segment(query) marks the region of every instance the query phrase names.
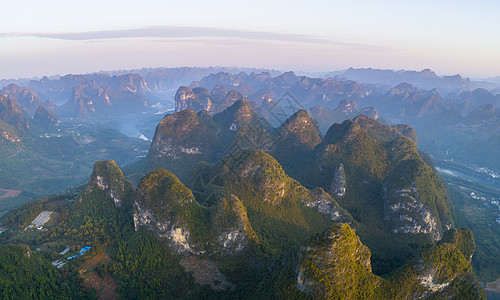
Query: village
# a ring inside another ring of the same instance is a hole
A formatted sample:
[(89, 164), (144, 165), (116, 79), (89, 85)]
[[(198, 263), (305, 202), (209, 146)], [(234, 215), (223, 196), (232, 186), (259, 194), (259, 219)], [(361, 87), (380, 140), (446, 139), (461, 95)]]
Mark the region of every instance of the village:
[[(85, 246), (78, 250), (76, 254), (70, 255), (66, 255), (70, 252), (70, 248), (68, 245), (63, 251), (59, 253), (62, 257), (52, 262), (53, 265), (59, 269), (65, 265), (68, 261), (84, 255), (84, 254), (93, 247), (89, 246)], [(41, 211), (37, 216), (31, 223), (31, 224), (25, 227), (24, 231), (30, 230), (47, 231), (47, 228), (44, 227), (46, 223), (50, 220), (51, 216), (56, 212), (50, 211)], [(40, 247), (36, 249), (40, 252)]]
[(478, 192), (470, 192), (470, 197), (475, 200), (479, 200), (482, 201), (484, 206), (499, 210), (499, 214), (495, 221), (496, 221), (496, 223), (500, 224), (500, 198), (496, 198), (492, 197), (489, 198), (485, 195), (481, 195), (480, 196)]

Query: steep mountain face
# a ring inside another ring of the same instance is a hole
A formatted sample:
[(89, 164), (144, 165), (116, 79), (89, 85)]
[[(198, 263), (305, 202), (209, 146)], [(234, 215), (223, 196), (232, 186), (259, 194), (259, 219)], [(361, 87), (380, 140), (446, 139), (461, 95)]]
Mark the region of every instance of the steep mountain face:
[(173, 171), (182, 178), (189, 174), (192, 166), (201, 160), (215, 163), (230, 146), (240, 130), (248, 132), (248, 127), (261, 125), (260, 118), (247, 101), (241, 99), (223, 111), (212, 116), (205, 110), (201, 111), (197, 114), (192, 110), (188, 109), (166, 116), (157, 127), (148, 158), (149, 163), (153, 166), (166, 168)]
[(148, 103), (144, 95), (148, 90), (147, 86), (142, 78), (137, 75), (130, 74), (117, 77), (112, 77), (108, 80), (104, 80), (108, 85), (99, 83), (95, 80), (87, 80), (74, 87), (71, 99), (60, 107), (59, 113), (66, 117), (73, 117), (82, 119), (95, 118), (99, 118), (105, 115), (124, 113), (135, 113), (142, 112), (147, 110)]
[(47, 100), (43, 103), (43, 105), (47, 110), (53, 111), (57, 110), (58, 106), (56, 105), (52, 99), (49, 99)]
[[(287, 251), (287, 247), (296, 247), (311, 233), (321, 231), (332, 222), (343, 220), (351, 222), (352, 220), (348, 213), (339, 206), (335, 200), (321, 189), (308, 190), (295, 180), (285, 174), (280, 164), (271, 156), (260, 150), (241, 151), (230, 155), (214, 166), (196, 176), (192, 185), (198, 201), (207, 205), (217, 205), (220, 194), (238, 198), (248, 217), (248, 221), (255, 233), (255, 241), (268, 253), (282, 254)], [(276, 240), (276, 236), (283, 237)]]
[(127, 91), (134, 94), (145, 94), (151, 91), (150, 90), (145, 80), (140, 75), (136, 74), (123, 74), (125, 75), (115, 76), (111, 77), (107, 84), (113, 89), (121, 91), (122, 93)]
[(15, 101), (29, 110), (30, 114), (34, 114), (36, 110), (42, 103), (38, 95), (28, 88), (24, 87), (20, 87), (15, 84), (11, 84), (2, 89), (2, 94), (10, 99)]
[[(360, 116), (355, 119), (346, 121), (341, 124), (335, 124), (330, 128), (322, 142), (316, 149), (314, 168), (307, 184), (314, 186), (319, 185), (332, 194), (338, 196), (341, 204), (362, 224), (370, 226), (378, 222), (385, 222), (387, 233), (406, 235), (417, 242), (421, 240), (434, 241), (439, 240), (443, 231), (451, 226), (452, 221), (449, 209), (446, 188), (433, 169), (424, 162), (418, 153), (415, 142), (404, 136), (415, 137), (414, 131), (407, 127), (383, 125), (366, 116)], [(404, 135), (398, 128), (404, 131)]]
[[(370, 250), (360, 242), (354, 231), (346, 224), (338, 224), (319, 237), (311, 241), (302, 250), (297, 279), (297, 288), (304, 292), (313, 296), (318, 299), (407, 299), (460, 297), (474, 299), (485, 299), (486, 297), (472, 271), (471, 265), (460, 250), (460, 244), (446, 242), (422, 250), (389, 279), (383, 279), (371, 273), (370, 258)], [(466, 243), (474, 243), (473, 240), (467, 239)]]
[(192, 166), (200, 160), (209, 161), (216, 159), (220, 149), (216, 131), (201, 120), (193, 110), (188, 109), (170, 115), (166, 115), (157, 127), (155, 133), (148, 156), (148, 162), (152, 165), (159, 167), (163, 166), (169, 169), (180, 167), (185, 171), (178, 173), (182, 177), (188, 174)]
[(446, 108), (444, 104), (443, 99), (437, 90), (434, 89), (430, 91), (415, 87), (413, 85), (406, 83), (400, 83), (378, 99), (376, 106), (382, 114), (393, 119), (415, 122), (420, 121), (417, 119), (428, 119), (442, 111)]
[(285, 169), (289, 175), (299, 180), (305, 175), (303, 171), (307, 169), (309, 164), (311, 164), (314, 157), (314, 149), (321, 141), (321, 136), (319, 132), (318, 125), (315, 120), (310, 118), (308, 112), (304, 110), (299, 110), (284, 122), (277, 130), (274, 137), (273, 145), (269, 152), (272, 156), (276, 158)]
[(29, 129), (29, 123), (27, 119), (24, 115), (21, 109), (14, 100), (7, 98), (0, 94), (0, 119), (4, 122), (13, 126), (19, 130), (25, 131)]
[(126, 180), (120, 168), (117, 166), (115, 161), (111, 160), (107, 161), (99, 161), (95, 163), (93, 171), (89, 181), (86, 186), (83, 193), (79, 196), (78, 201), (83, 201), (83, 197), (90, 195), (97, 190), (104, 192), (113, 202), (116, 207), (121, 207), (125, 198), (132, 188), (131, 183)]
[[(163, 164), (173, 171), (179, 165), (191, 171), (182, 183), (176, 175), (164, 169), (156, 169), (142, 178), (135, 191), (112, 160), (97, 162), (87, 185), (71, 204), (71, 209), (60, 226), (62, 230), (49, 231), (44, 242), (52, 243), (73, 238), (79, 243), (92, 243), (93, 249), (102, 246), (112, 262), (98, 272), (116, 277), (120, 293), (126, 298), (160, 297), (165, 298), (208, 298), (219, 297), (245, 299), (280, 297), (287, 298), (312, 297), (322, 299), (399, 299), (437, 297), (453, 298), (464, 295), (479, 299), (484, 295), (471, 269), (469, 261), (474, 250), (473, 234), (467, 230), (445, 230), (451, 223), (447, 209), (446, 190), (435, 173), (422, 159), (417, 151), (414, 129), (405, 125), (387, 126), (365, 116), (333, 125), (322, 140), (316, 124), (304, 110), (297, 111), (279, 129), (266, 128), (260, 123), (254, 123), (258, 116), (246, 101), (242, 100), (212, 117), (207, 111), (197, 113), (188, 109), (165, 116), (157, 128), (148, 159), (151, 167)], [(154, 277), (155, 285), (147, 285), (143, 280), (145, 275)], [(247, 141), (246, 147), (227, 148), (229, 141), (233, 147)], [(234, 134), (226, 141), (221, 141), (227, 132)], [(290, 176), (297, 173), (300, 182)], [(255, 148), (264, 147), (270, 154)], [(296, 156), (286, 156), (286, 150)]]
[(497, 109), (500, 104), (500, 95), (492, 93), (485, 89), (481, 88), (471, 91), (463, 92), (459, 94), (458, 98), (458, 102), (476, 106), (480, 105), (491, 104), (496, 105)]
[(200, 255), (206, 253), (211, 254), (222, 253), (237, 255), (245, 249), (249, 242), (258, 243), (258, 238), (252, 227), (247, 215), (246, 209), (237, 196), (229, 194), (221, 198), (219, 202), (211, 209), (201, 206), (195, 199), (191, 191), (181, 183), (175, 175), (163, 169), (160, 169), (152, 172), (143, 178), (136, 191), (134, 203), (134, 222), (136, 231), (143, 227), (152, 232), (161, 239), (166, 241), (168, 245), (178, 253), (188, 253)]
[(297, 279), (297, 288), (302, 291), (312, 295), (318, 299), (370, 299), (374, 298), (375, 291), (381, 284), (381, 279), (373, 274), (371, 269), (370, 258), (371, 254), (369, 249), (360, 242), (353, 229), (348, 224), (338, 224), (315, 240), (308, 243), (302, 250)]
[(52, 125), (57, 124), (59, 120), (53, 112), (48, 110), (42, 105), (40, 105), (37, 109), (34, 115), (34, 119), (44, 126), (48, 126)]
[[(180, 111), (186, 109), (191, 109), (195, 111), (208, 110), (212, 107), (212, 103), (209, 93), (203, 93), (205, 90), (198, 89), (200, 93), (196, 94), (192, 89), (186, 86), (181, 86), (175, 94), (175, 111)], [(202, 94), (202, 96), (200, 99), (198, 94)], [(203, 97), (203, 94), (205, 94), (206, 97)]]
[(260, 118), (256, 112), (252, 108), (247, 101), (243, 99), (239, 99), (232, 105), (223, 111), (214, 115), (212, 120), (216, 123), (219, 124), (222, 129), (226, 131), (235, 132), (241, 128), (245, 126), (254, 125), (258, 124)]
[(289, 146), (298, 147), (304, 145), (312, 149), (316, 146), (321, 142), (321, 138), (320, 134), (318, 130), (318, 126), (314, 119), (310, 118), (307, 111), (303, 110), (300, 110), (293, 115), (288, 119), (285, 122), (279, 129), (279, 133), (281, 140), (285, 143), (290, 143)]
[(215, 108), (216, 108), (215, 112), (219, 112), (231, 106), (235, 103), (241, 100), (244, 100), (245, 98), (242, 94), (234, 90), (230, 90), (226, 95), (222, 102), (218, 104)]
[(340, 123), (348, 119), (352, 119), (359, 115), (365, 115), (370, 117), (376, 120), (381, 123), (388, 123), (382, 116), (378, 114), (377, 110), (373, 107), (368, 107), (358, 108), (356, 101), (342, 100), (334, 110), (329, 110), (320, 105), (317, 105), (309, 109), (311, 116), (318, 121), (319, 127), (321, 132), (325, 133), (333, 123)]
[(201, 245), (195, 245), (205, 229), (202, 221), (207, 219), (203, 217), (204, 210), (197, 204), (191, 191), (182, 184), (175, 175), (163, 169), (159, 169), (150, 173), (143, 178), (137, 189), (134, 200), (134, 224), (137, 231), (141, 226), (153, 231), (161, 238), (165, 239), (170, 246), (174, 248), (178, 252), (195, 252), (200, 250)]
[(177, 90), (175, 97), (175, 107), (177, 112), (186, 109), (191, 109), (197, 112), (205, 110), (212, 114), (221, 112), (231, 106), (238, 101), (247, 99), (241, 94), (234, 90), (229, 91), (223, 86), (217, 85), (212, 88), (214, 95), (208, 90), (202, 87), (196, 87), (192, 89), (190, 87), (182, 86)]
[(227, 88), (222, 85), (216, 85), (211, 89), (210, 93), (214, 100), (214, 102), (219, 103), (223, 101), (224, 101), (225, 98), (229, 91)]

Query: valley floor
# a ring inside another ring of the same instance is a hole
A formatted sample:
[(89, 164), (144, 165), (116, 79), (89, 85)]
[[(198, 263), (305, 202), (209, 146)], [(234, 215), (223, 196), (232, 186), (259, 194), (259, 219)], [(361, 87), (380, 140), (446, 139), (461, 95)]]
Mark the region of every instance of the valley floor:
[(495, 180), (487, 180), (482, 176), (478, 176), (472, 167), (468, 169), (461, 166), (454, 168), (453, 164), (436, 160), (437, 169), (441, 178), (447, 183), (455, 212), (456, 227), (466, 227), (471, 229), (474, 233), (476, 244), (476, 250), (472, 259), (472, 265), (479, 280), (485, 284), (485, 289), (492, 293), (488, 298), (492, 297), (500, 297), (500, 224), (498, 221), (500, 217), (500, 190)]

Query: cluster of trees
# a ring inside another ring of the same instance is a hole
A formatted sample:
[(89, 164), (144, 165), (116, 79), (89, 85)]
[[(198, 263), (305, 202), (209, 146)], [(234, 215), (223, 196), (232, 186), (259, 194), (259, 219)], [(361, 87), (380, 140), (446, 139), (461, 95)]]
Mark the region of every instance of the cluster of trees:
[(5, 245), (0, 245), (0, 298), (5, 299), (67, 299), (72, 298), (85, 299), (87, 296), (72, 277), (63, 277), (59, 271), (51, 265), (50, 261), (41, 254), (31, 251), (29, 247), (25, 246)]

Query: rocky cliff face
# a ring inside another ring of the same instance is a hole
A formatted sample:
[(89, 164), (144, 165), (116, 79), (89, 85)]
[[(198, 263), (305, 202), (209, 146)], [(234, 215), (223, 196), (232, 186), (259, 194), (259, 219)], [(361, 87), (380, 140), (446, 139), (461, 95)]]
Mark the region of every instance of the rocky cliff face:
[[(296, 246), (303, 241), (308, 232), (319, 230), (323, 230), (325, 225), (342, 220), (352, 222), (352, 218), (343, 210), (333, 198), (321, 189), (308, 190), (295, 180), (286, 175), (281, 166), (273, 157), (260, 150), (243, 151), (227, 157), (214, 166), (209, 168), (202, 178), (203, 182), (217, 182), (218, 191), (226, 195), (231, 195), (239, 199), (238, 203), (248, 212), (248, 221), (254, 230), (255, 236), (254, 242), (258, 243), (268, 251), (277, 251), (277, 253), (283, 253), (287, 247)], [(207, 194), (211, 192), (205, 183), (205, 190), (200, 185), (195, 185), (196, 194)], [(268, 234), (270, 230), (284, 237), (280, 242)], [(312, 221), (311, 214), (320, 219)], [(246, 230), (249, 240), (252, 235)]]
[(422, 234), (431, 235), (434, 241), (440, 239), (441, 231), (436, 219), (429, 209), (425, 206), (418, 190), (413, 182), (409, 182), (410, 187), (400, 188), (388, 187), (389, 183), (385, 183), (383, 192), (385, 219), (394, 233), (417, 234)]
[(4, 122), (13, 126), (20, 130), (26, 131), (30, 128), (29, 123), (27, 119), (24, 115), (20, 106), (17, 105), (15, 101), (4, 96), (0, 94), (0, 119)]
[(335, 225), (335, 226), (317, 239), (310, 242), (303, 248), (300, 255), (301, 259), (298, 270), (297, 283), (297, 288), (302, 291), (312, 295), (318, 299), (363, 299), (374, 298), (375, 289), (379, 287), (382, 280), (371, 272), (370, 256), (371, 256), (370, 250), (364, 245), (360, 241), (353, 230), (346, 224)]
[(317, 124), (315, 120), (310, 118), (308, 112), (303, 110), (300, 110), (286, 120), (281, 126), (279, 130), (279, 136), (280, 140), (287, 144), (294, 149), (298, 147), (305, 146), (312, 149), (316, 146), (321, 142), (321, 138)]
[(213, 117), (213, 121), (219, 124), (223, 130), (235, 132), (244, 126), (254, 125), (258, 124), (260, 118), (256, 112), (252, 108), (246, 100), (240, 99), (223, 111), (214, 115)]
[(212, 91), (214, 95), (208, 90), (202, 87), (197, 87), (193, 88), (182, 86), (177, 90), (175, 97), (175, 107), (177, 112), (187, 109), (191, 109), (197, 112), (205, 110), (212, 114), (224, 111), (238, 101), (247, 99), (241, 94), (234, 90), (229, 91), (223, 86), (217, 85), (213, 87)]
[(213, 240), (216, 247), (213, 247), (218, 251), (222, 251), (226, 253), (236, 254), (244, 250), (250, 240), (257, 244), (259, 244), (259, 240), (248, 218), (247, 211), (243, 203), (234, 195), (231, 194), (226, 196), (217, 204), (215, 212), (213, 214), (213, 221), (212, 230), (216, 235)]
[(184, 110), (173, 114), (165, 116), (156, 129), (148, 157), (149, 163), (158, 166), (168, 166), (169, 163), (176, 162), (183, 160), (189, 161), (194, 163), (201, 160), (209, 161), (214, 159), (217, 154), (218, 140), (216, 132), (201, 120), (193, 110)]
[(340, 224), (334, 226), (322, 235), (310, 241), (302, 249), (300, 253), (300, 261), (297, 272), (297, 288), (302, 291), (319, 299), (408, 299), (437, 298), (452, 298), (461, 297), (473, 299), (485, 299), (485, 295), (473, 273), (470, 264), (458, 248), (458, 244), (442, 243), (423, 250), (409, 261), (389, 279), (382, 279), (372, 273), (370, 263), (370, 250), (360, 242), (354, 231), (346, 224)]
[(132, 191), (132, 184), (126, 180), (121, 170), (112, 159), (108, 161), (99, 161), (94, 164), (94, 168), (90, 179), (83, 192), (78, 199), (79, 202), (83, 201), (83, 196), (92, 194), (94, 191), (99, 190), (104, 192), (113, 202), (116, 207), (121, 207), (126, 196)]
[(414, 145), (404, 138), (398, 138), (391, 143), (391, 157), (394, 167), (383, 183), (382, 197), (384, 201), (384, 216), (394, 233), (423, 233), (432, 236), (434, 241), (439, 240), (442, 232), (450, 228), (452, 224), (446, 187), (431, 167), (423, 161)]
[(40, 105), (37, 109), (34, 116), (34, 120), (38, 120), (41, 124), (46, 126), (51, 125), (57, 124), (59, 120), (56, 116), (52, 111), (48, 111), (43, 105)]
[(72, 89), (71, 99), (64, 104), (59, 108), (57, 113), (61, 116), (89, 120), (96, 119), (115, 114), (130, 113), (135, 114), (144, 112), (148, 110), (148, 103), (145, 96), (149, 91), (147, 85), (139, 75), (135, 74), (127, 74), (127, 75), (90, 79), (82, 78)]
[(200, 246), (196, 242), (196, 235), (203, 225), (198, 226), (196, 219), (200, 217), (201, 209), (197, 204), (191, 191), (180, 182), (174, 174), (162, 169), (158, 169), (145, 176), (137, 188), (134, 199), (134, 212), (133, 216), (135, 228), (137, 230), (142, 227), (154, 232), (157, 236), (166, 241), (168, 245), (180, 253), (191, 252), (195, 253), (200, 251)]
[(14, 101), (27, 108), (29, 112), (33, 115), (38, 107), (43, 103), (37, 94), (28, 88), (24, 87), (20, 87), (15, 84), (11, 84), (2, 89), (2, 94)]
[(123, 75), (111, 77), (109, 81), (109, 85), (114, 89), (122, 91), (127, 91), (134, 94), (144, 94), (150, 92), (148, 85), (144, 79), (140, 75), (136, 74), (125, 74)]
[(330, 192), (330, 194), (335, 196), (339, 198), (343, 198), (345, 196), (346, 190), (346, 183), (344, 167), (342, 163), (340, 163), (338, 167), (335, 170), (333, 174), (333, 178), (329, 192)]
[(140, 183), (135, 193), (134, 210), (134, 222), (136, 230), (143, 227), (152, 232), (161, 239), (166, 241), (169, 246), (179, 253), (204, 254), (226, 253), (235, 255), (241, 253), (247, 246), (250, 241), (258, 243), (258, 238), (249, 221), (245, 207), (235, 195), (229, 194), (221, 198), (219, 202), (211, 209), (201, 206), (195, 199), (191, 191), (181, 183), (175, 175), (163, 169), (159, 169), (148, 174)]
[(212, 107), (212, 102), (210, 98), (210, 93), (206, 90), (202, 88), (197, 88), (198, 93), (195, 93), (190, 87), (181, 86), (177, 91), (175, 97), (175, 106), (177, 112), (187, 109), (191, 109), (195, 111), (207, 110), (208, 112)]
[(334, 110), (330, 110), (320, 105), (317, 105), (309, 109), (311, 115), (314, 119), (318, 120), (319, 127), (322, 132), (326, 132), (332, 124), (337, 122), (340, 123), (348, 119), (352, 119), (360, 115), (364, 115), (376, 120), (381, 123), (388, 123), (377, 111), (374, 107), (368, 107), (358, 108), (357, 102), (353, 101), (346, 100), (342, 100)]
[[(353, 120), (332, 126), (320, 145), (316, 147), (315, 178), (311, 184), (319, 184), (337, 198), (348, 211), (360, 211), (359, 221), (368, 220), (383, 219), (393, 233), (412, 235), (423, 234), (433, 241), (438, 240), (444, 230), (448, 229), (452, 224), (447, 195), (444, 185), (435, 172), (421, 158), (416, 147), (416, 132), (410, 127), (401, 125), (395, 126), (384, 125), (366, 116), (359, 116)], [(374, 211), (384, 211), (383, 216)]]
[(337, 222), (350, 222), (351, 220), (349, 214), (343, 209), (339, 205), (332, 197), (321, 188), (317, 188), (310, 191), (310, 198), (306, 198), (302, 200), (302, 204), (308, 207), (315, 208), (319, 212), (324, 215), (329, 216), (330, 219)]

